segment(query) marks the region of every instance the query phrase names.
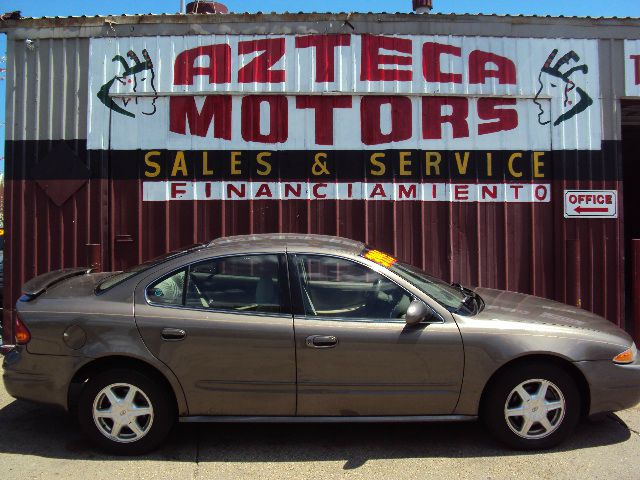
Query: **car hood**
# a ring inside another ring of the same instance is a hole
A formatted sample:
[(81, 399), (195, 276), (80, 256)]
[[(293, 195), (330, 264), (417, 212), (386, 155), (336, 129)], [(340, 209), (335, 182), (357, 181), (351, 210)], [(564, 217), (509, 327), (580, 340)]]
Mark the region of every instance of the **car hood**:
[(480, 316), (484, 318), (489, 318), (538, 325), (548, 325), (575, 328), (600, 332), (615, 336), (625, 343), (631, 343), (631, 338), (628, 334), (611, 322), (591, 312), (555, 301), (521, 293), (484, 288), (477, 288), (473, 290), (482, 297), (486, 305)]

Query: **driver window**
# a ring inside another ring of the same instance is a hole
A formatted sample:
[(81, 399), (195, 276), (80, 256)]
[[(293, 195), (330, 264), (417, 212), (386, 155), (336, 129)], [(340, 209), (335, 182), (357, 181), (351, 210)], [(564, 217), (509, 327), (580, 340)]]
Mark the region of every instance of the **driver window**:
[(246, 255), (220, 258), (208, 260), (191, 266), (188, 273), (185, 307), (235, 311), (240, 312), (257, 312), (278, 313), (282, 311), (279, 278), (279, 264), (278, 255), (268, 255)]
[(403, 319), (412, 298), (407, 292), (390, 280), (367, 267), (348, 260), (332, 257), (308, 255), (297, 255), (297, 264), (303, 302), (306, 315), (310, 316), (347, 318), (373, 320)]

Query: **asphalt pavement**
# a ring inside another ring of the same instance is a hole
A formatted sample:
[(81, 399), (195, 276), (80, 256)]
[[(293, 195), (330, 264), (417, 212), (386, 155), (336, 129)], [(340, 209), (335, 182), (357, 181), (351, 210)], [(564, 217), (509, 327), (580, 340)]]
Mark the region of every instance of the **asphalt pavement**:
[(569, 441), (557, 449), (541, 453), (523, 453), (506, 449), (489, 438), (479, 424), (380, 424), (246, 425), (178, 424), (167, 442), (159, 451), (137, 458), (107, 456), (94, 449), (83, 437), (74, 419), (58, 409), (14, 400), (7, 395), (0, 383), (0, 479), (54, 478), (101, 479), (234, 479), (247, 478), (263, 480), (270, 478), (287, 479), (363, 478), (380, 480), (397, 478), (454, 479), (640, 479), (640, 407), (610, 415), (600, 421), (582, 423)]

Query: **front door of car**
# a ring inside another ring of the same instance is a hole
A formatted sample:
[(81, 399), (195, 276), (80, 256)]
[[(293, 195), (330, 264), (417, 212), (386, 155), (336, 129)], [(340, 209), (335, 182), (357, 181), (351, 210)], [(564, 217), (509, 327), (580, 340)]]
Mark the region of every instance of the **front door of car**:
[(185, 392), (190, 415), (295, 415), (296, 391), (295, 357), (292, 316), (290, 312), (288, 282), (284, 255), (264, 254), (219, 257), (202, 261), (147, 278), (137, 286), (135, 316), (138, 327), (148, 348), (176, 374)]
[(294, 319), (297, 357), (298, 399), (297, 415), (302, 416), (322, 416), (444, 415), (454, 412), (461, 388), (464, 357), (460, 333), (452, 318), (438, 319), (434, 322), (408, 327), (403, 318), (413, 296), (388, 278), (365, 265), (350, 259), (307, 254), (289, 254), (293, 298), (299, 303)]

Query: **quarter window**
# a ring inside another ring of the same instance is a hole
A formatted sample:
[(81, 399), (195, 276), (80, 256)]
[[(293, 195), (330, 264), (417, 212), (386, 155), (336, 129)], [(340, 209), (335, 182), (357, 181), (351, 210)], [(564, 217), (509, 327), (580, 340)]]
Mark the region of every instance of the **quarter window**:
[(177, 306), (182, 306), (183, 302), (183, 293), (184, 289), (186, 272), (184, 269), (176, 273), (173, 273), (161, 279), (147, 288), (147, 297), (150, 302), (154, 304)]
[(324, 317), (340, 317), (356, 319), (378, 320), (403, 319), (412, 299), (410, 294), (390, 280), (365, 266), (348, 260), (332, 257), (309, 255), (296, 255), (296, 264), (300, 281), (302, 300), (306, 315)]

